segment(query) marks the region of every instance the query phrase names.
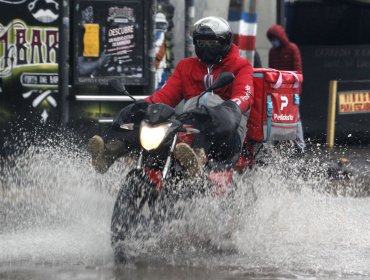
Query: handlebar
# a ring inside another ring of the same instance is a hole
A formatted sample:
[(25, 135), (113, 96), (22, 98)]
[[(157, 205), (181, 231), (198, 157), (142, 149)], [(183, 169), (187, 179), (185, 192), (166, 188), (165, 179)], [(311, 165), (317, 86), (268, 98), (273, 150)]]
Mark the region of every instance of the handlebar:
[(189, 111), (182, 113), (176, 117), (176, 119), (183, 122), (189, 120), (193, 120), (195, 119), (199, 121), (203, 121), (210, 120), (211, 118), (211, 117), (206, 109), (202, 110), (204, 111), (197, 110)]

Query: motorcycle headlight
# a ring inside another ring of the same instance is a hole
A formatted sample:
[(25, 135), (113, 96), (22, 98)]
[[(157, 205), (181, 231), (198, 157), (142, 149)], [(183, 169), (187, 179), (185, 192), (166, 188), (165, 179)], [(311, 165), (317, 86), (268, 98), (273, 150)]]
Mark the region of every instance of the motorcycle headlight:
[(140, 133), (140, 139), (141, 145), (145, 150), (149, 151), (155, 149), (160, 145), (167, 135), (168, 131), (171, 126), (171, 123), (165, 123), (158, 125), (150, 125), (145, 121), (144, 120), (141, 124)]

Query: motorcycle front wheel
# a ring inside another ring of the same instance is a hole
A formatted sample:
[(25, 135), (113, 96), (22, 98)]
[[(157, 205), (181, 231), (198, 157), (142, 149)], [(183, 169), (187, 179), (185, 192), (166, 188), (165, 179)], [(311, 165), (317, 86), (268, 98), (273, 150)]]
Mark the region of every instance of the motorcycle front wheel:
[(126, 182), (122, 186), (118, 193), (116, 201), (114, 205), (111, 223), (111, 242), (115, 257), (116, 263), (126, 262), (127, 258), (123, 244), (123, 241), (130, 237), (140, 238), (144, 238), (148, 231), (150, 225), (153, 220), (154, 206), (159, 193), (152, 183), (149, 177), (141, 170), (132, 170), (127, 176)]

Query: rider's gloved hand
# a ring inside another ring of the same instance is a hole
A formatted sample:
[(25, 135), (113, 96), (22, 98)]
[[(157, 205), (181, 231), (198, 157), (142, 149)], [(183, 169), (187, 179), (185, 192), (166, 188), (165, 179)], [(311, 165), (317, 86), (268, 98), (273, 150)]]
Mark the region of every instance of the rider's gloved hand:
[(134, 120), (134, 122), (141, 122), (141, 120), (145, 117), (146, 111), (148, 107), (149, 103), (147, 101), (143, 100), (139, 100), (134, 103), (133, 102), (133, 106), (131, 110), (131, 116)]
[(123, 108), (117, 115), (113, 122), (113, 128), (115, 129), (119, 128), (121, 124), (125, 124), (130, 123), (139, 124), (141, 121), (145, 116), (147, 107), (148, 107), (149, 103), (144, 100), (139, 100)]
[(204, 108), (210, 116), (211, 122), (210, 133), (211, 135), (220, 139), (226, 139), (232, 136), (237, 129), (240, 123), (242, 114), (240, 109), (238, 105), (234, 102), (229, 100), (213, 107), (204, 106)]
[(211, 117), (205, 107), (206, 106), (201, 106), (201, 107), (193, 109), (183, 114), (185, 116), (184, 119), (192, 119), (192, 122), (195, 127), (201, 131), (205, 133), (207, 133), (208, 132), (210, 127), (212, 126)]
[(209, 114), (205, 106), (201, 106), (201, 107), (194, 109), (193, 109), (190, 111), (189, 112), (194, 118), (200, 122), (206, 122), (211, 120), (211, 116)]

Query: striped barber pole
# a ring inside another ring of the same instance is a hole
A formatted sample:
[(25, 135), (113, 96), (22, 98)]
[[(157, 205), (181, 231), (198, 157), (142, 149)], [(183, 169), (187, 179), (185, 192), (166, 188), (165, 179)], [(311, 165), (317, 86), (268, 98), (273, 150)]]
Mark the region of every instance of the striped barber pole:
[(253, 58), (256, 45), (257, 25), (257, 13), (250, 13), (242, 11), (239, 9), (229, 9), (229, 18), (228, 20), (233, 33), (233, 42), (239, 47), (241, 56), (247, 58), (253, 63)]

